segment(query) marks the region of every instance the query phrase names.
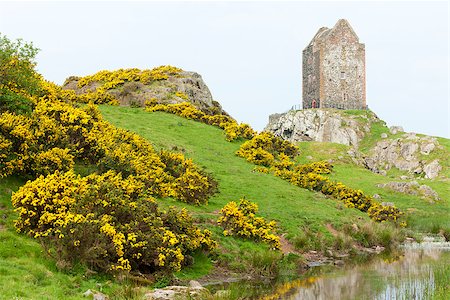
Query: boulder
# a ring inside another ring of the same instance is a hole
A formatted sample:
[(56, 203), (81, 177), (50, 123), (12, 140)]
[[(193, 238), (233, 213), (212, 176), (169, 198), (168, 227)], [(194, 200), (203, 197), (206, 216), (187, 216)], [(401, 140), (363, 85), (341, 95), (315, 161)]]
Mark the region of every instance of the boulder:
[(408, 182), (390, 182), (383, 184), (378, 184), (377, 187), (386, 188), (402, 193), (412, 195), (416, 195), (428, 200), (436, 201), (440, 200), (439, 195), (427, 185), (421, 185), (416, 181), (412, 181)]
[(399, 126), (392, 126), (388, 129), (390, 129), (390, 133), (392, 134), (396, 134), (400, 132), (404, 132), (403, 127)]
[(100, 292), (94, 290), (88, 289), (87, 291), (83, 293), (84, 298), (85, 297), (89, 297), (90, 299), (97, 300), (108, 300), (109, 298), (108, 296)]
[(203, 287), (196, 281), (191, 280), (188, 286), (170, 286), (163, 288), (154, 290), (145, 294), (144, 299), (153, 300), (198, 300), (207, 299), (211, 297), (209, 290)]
[[(414, 134), (407, 133), (401, 137), (393, 139), (385, 139), (379, 140), (376, 144), (362, 160), (362, 164), (368, 169), (376, 173), (382, 173), (392, 168), (396, 168), (414, 175), (421, 175), (427, 178), (436, 178), (442, 168), (437, 160), (431, 162), (424, 157), (423, 154), (428, 155), (435, 149), (440, 147), (437, 139), (427, 136), (420, 137)], [(414, 139), (410, 138), (414, 136)]]
[(435, 159), (430, 163), (424, 166), (423, 169), (423, 170), (425, 174), (425, 178), (427, 178), (432, 179), (437, 177), (442, 168), (439, 163), (439, 160)]

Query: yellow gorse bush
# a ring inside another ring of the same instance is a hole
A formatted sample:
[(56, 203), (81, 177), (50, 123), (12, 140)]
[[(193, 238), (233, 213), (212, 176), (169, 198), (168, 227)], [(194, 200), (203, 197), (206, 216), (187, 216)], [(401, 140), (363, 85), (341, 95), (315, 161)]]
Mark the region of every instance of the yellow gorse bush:
[[(89, 86), (84, 92), (77, 95), (72, 91), (71, 97), (65, 98), (68, 100), (86, 103), (118, 105), (119, 103), (117, 99), (107, 91), (109, 90), (118, 88), (122, 86), (127, 82), (140, 82), (144, 84), (149, 84), (154, 81), (166, 80), (171, 76), (179, 76), (182, 71), (181, 69), (171, 66), (160, 66), (150, 70), (141, 70), (136, 68), (126, 69), (120, 69), (113, 71), (103, 70), (91, 75), (79, 78), (77, 84), (78, 88), (81, 88)], [(179, 91), (176, 96), (186, 100), (187, 96)]]
[(275, 229), (276, 225), (275, 221), (266, 221), (264, 218), (255, 216), (258, 210), (258, 205), (245, 199), (241, 199), (239, 203), (232, 201), (227, 204), (221, 209), (218, 224), (224, 228), (223, 234), (226, 236), (229, 235), (233, 235), (249, 239), (260, 240), (268, 244), (275, 249), (280, 249), (281, 245), (278, 236), (273, 233)]
[(106, 271), (137, 271), (149, 273), (178, 271), (185, 262), (185, 257), (193, 252), (202, 249), (209, 252), (216, 247), (216, 242), (212, 240), (210, 231), (200, 229), (194, 225), (192, 217), (184, 210), (179, 211), (172, 207), (167, 211), (160, 211), (154, 198), (144, 197), (145, 184), (133, 176), (125, 178), (112, 170), (100, 175), (94, 174), (82, 178), (71, 172), (62, 173), (58, 171), (50, 175), (38, 177), (36, 180), (28, 182), (13, 195), (12, 202), (19, 216), (15, 224), (17, 229), (41, 240), (48, 250), (58, 258), (71, 263), (80, 261), (97, 270)]
[(96, 107), (90, 104), (81, 109), (64, 102), (60, 101), (63, 90), (47, 82), (43, 83), (48, 94), (36, 101), (36, 106), (31, 116), (19, 116), (6, 112), (0, 116), (0, 175), (5, 176), (13, 174), (31, 175), (48, 174), (56, 170), (66, 171), (72, 167), (74, 159), (84, 159), (96, 164), (103, 173), (109, 170), (121, 172), (123, 176), (133, 175), (144, 183), (149, 192), (154, 195), (175, 197), (185, 202), (196, 204), (206, 203), (209, 197), (216, 192), (217, 183), (213, 179), (190, 160), (185, 159), (182, 154), (173, 154), (172, 157), (176, 157), (175, 163), (169, 161), (171, 156), (167, 153), (157, 153), (149, 142), (137, 135), (114, 127), (102, 119)]
[(227, 140), (232, 141), (241, 138), (249, 139), (255, 135), (255, 131), (247, 124), (243, 123), (239, 124), (229, 116), (220, 114), (216, 115), (210, 115), (198, 109), (190, 103), (186, 102), (175, 104), (159, 104), (154, 100), (146, 101), (146, 111), (150, 112), (161, 111), (177, 115), (181, 117), (198, 121), (210, 125), (216, 126), (224, 130)]
[(269, 132), (261, 132), (253, 137), (251, 140), (244, 142), (236, 153), (238, 155), (255, 164), (270, 167), (278, 162), (282, 162), (286, 163), (286, 158), (294, 158), (298, 153), (298, 147), (287, 141), (285, 141)]
[(167, 78), (172, 75), (177, 75), (182, 72), (182, 70), (173, 66), (167, 65), (165, 66), (160, 66), (150, 70), (141, 70), (136, 68), (126, 69), (122, 69), (111, 71), (103, 70), (91, 75), (80, 78), (77, 85), (80, 88), (90, 84), (90, 83), (97, 82), (103, 83), (102, 87), (105, 89), (112, 89), (123, 83), (127, 82), (136, 81), (140, 81), (147, 84), (153, 81), (169, 79)]

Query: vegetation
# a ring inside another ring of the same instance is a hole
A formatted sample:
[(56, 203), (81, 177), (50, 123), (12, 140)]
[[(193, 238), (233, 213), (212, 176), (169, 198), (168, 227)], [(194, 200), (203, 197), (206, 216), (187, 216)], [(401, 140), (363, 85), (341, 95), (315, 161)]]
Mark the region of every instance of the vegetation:
[(221, 215), (218, 220), (218, 224), (222, 226), (225, 230), (223, 232), (224, 236), (231, 235), (235, 235), (246, 238), (261, 240), (267, 243), (276, 249), (280, 249), (281, 245), (279, 241), (279, 237), (272, 233), (276, 225), (274, 221), (267, 222), (264, 218), (256, 216), (258, 208), (257, 204), (249, 201), (245, 199), (241, 199), (238, 205), (234, 200), (230, 202), (223, 207), (220, 212)]
[(31, 111), (33, 104), (30, 100), (29, 95), (36, 94), (39, 90), (39, 77), (34, 69), (36, 64), (35, 59), (38, 49), (34, 47), (32, 43), (26, 43), (21, 40), (13, 41), (0, 34), (0, 113), (7, 111), (12, 111), (18, 113), (25, 113)]
[(239, 124), (229, 116), (221, 114), (209, 115), (196, 108), (191, 104), (187, 102), (176, 104), (157, 104), (156, 100), (151, 100), (146, 102), (146, 111), (151, 112), (162, 111), (174, 114), (185, 118), (194, 120), (224, 129), (227, 141), (232, 141), (241, 138), (250, 138), (255, 135), (255, 131), (246, 123)]
[[(93, 285), (92, 279), (109, 292), (116, 292), (118, 298), (134, 297), (137, 293), (126, 283), (130, 279), (156, 286), (168, 284), (174, 276), (187, 279), (204, 275), (215, 266), (258, 276), (275, 277), (283, 270), (295, 270), (303, 260), (299, 253), (309, 250), (350, 252), (353, 248), (384, 245), (387, 249), (405, 238), (405, 232), (398, 225), (403, 214), (395, 205), (383, 205), (368, 194), (343, 184), (348, 178), (336, 171), (354, 167), (344, 160), (334, 166), (325, 160), (299, 164), (299, 147), (268, 133), (256, 133), (246, 124), (239, 124), (229, 116), (199, 110), (189, 103), (163, 105), (149, 99), (146, 111), (128, 107), (101, 106), (101, 111), (91, 103), (81, 106), (75, 102), (117, 103), (106, 90), (137, 81), (148, 83), (179, 75), (180, 69), (167, 65), (150, 70), (126, 69), (99, 72), (91, 76), (77, 79), (79, 87), (89, 89), (94, 82), (101, 85), (81, 96), (42, 79), (34, 71), (34, 57), (37, 50), (30, 44), (10, 41), (2, 36), (0, 44), (2, 80), (0, 84), (0, 212), (5, 216), (0, 221), (0, 238), (6, 250), (0, 249), (0, 274), (8, 274), (0, 280), (3, 290), (8, 281), (25, 275), (24, 269), (32, 268), (36, 270), (24, 286), (30, 289), (2, 293), (10, 297), (80, 297), (80, 289)], [(412, 205), (393, 198), (411, 219), (410, 205), (425, 206), (412, 196)], [(57, 285), (57, 281), (66, 282), (66, 286), (47, 291), (45, 285)], [(367, 185), (367, 180), (359, 179), (364, 190), (372, 192), (375, 187)], [(428, 212), (442, 218), (442, 213), (427, 207)], [(188, 96), (177, 91), (174, 96), (184, 99)], [(444, 221), (440, 234), (449, 232)], [(347, 112), (362, 117), (359, 112)], [(116, 281), (125, 282), (120, 288)], [(231, 199), (242, 199), (237, 204)], [(440, 206), (448, 207), (447, 200)]]

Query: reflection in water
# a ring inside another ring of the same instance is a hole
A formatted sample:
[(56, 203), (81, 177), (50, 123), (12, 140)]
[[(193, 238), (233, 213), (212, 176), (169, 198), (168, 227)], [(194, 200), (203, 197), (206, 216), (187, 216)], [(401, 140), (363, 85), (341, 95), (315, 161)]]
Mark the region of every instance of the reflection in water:
[(276, 287), (274, 293), (260, 298), (265, 300), (280, 299), (369, 299), (389, 300), (394, 299), (429, 299), (436, 287), (434, 269), (450, 262), (450, 252), (444, 252), (440, 249), (427, 248), (425, 249), (405, 249), (404, 254), (395, 260), (391, 259), (385, 260), (379, 259), (367, 265), (355, 267), (332, 274), (327, 274), (321, 277), (314, 277), (290, 282)]

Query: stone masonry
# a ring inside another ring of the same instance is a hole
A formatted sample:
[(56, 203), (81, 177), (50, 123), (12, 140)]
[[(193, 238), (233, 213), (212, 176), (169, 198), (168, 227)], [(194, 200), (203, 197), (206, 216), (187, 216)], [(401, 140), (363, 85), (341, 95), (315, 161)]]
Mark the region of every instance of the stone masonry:
[(333, 28), (321, 27), (309, 44), (303, 51), (303, 109), (314, 108), (361, 109), (367, 109), (366, 101), (365, 54), (365, 45), (359, 42), (359, 38), (346, 20), (340, 19)]

